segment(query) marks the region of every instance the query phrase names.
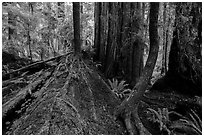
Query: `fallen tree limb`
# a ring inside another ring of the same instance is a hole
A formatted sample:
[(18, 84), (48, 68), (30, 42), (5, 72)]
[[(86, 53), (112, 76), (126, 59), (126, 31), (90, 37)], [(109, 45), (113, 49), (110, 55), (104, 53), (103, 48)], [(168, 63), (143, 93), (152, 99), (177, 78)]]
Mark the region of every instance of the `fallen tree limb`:
[(13, 71), (9, 73), (5, 74), (2, 76), (2, 80), (5, 80), (15, 77), (20, 74), (27, 71), (31, 71), (31, 70), (35, 72), (39, 69), (41, 69), (47, 66), (47, 64), (44, 64), (50, 61), (52, 61), (58, 59), (59, 59), (64, 56), (68, 56), (66, 55), (73, 53), (71, 52), (68, 53), (63, 55), (60, 55), (56, 57), (43, 61), (35, 62), (37, 63), (31, 64), (29, 65)]

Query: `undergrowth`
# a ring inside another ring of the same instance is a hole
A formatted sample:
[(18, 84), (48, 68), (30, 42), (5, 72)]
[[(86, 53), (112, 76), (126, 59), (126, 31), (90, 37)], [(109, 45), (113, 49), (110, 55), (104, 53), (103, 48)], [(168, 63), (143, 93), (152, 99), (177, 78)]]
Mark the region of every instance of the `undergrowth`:
[[(194, 113), (196, 112), (192, 110), (191, 111), (188, 115), (189, 116), (184, 116), (174, 111), (169, 111), (168, 108), (158, 108), (158, 110), (157, 111), (151, 108), (147, 108), (148, 112), (150, 112), (151, 116), (147, 119), (155, 123), (159, 124), (159, 128), (161, 133), (167, 133), (168, 135), (175, 134), (177, 133), (175, 132), (179, 132), (182, 134), (192, 134), (201, 135), (202, 133), (202, 121), (199, 117), (198, 114)], [(173, 114), (178, 116), (179, 118), (178, 120), (172, 121), (171, 122), (170, 114)]]
[(128, 95), (129, 97), (129, 94), (133, 91), (131, 89), (127, 88), (128, 84), (124, 84), (127, 82), (123, 80), (119, 82), (118, 80), (113, 78), (112, 81), (108, 79), (108, 80), (111, 90), (118, 98), (123, 99), (127, 97)]

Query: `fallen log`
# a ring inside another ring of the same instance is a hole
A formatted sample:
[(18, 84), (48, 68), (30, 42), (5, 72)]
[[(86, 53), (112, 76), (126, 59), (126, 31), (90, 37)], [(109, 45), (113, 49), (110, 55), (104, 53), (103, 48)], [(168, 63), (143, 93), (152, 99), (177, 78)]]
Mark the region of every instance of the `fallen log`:
[(49, 66), (48, 64), (44, 64), (51, 61), (58, 60), (62, 57), (68, 56), (66, 55), (73, 53), (71, 52), (68, 53), (63, 55), (60, 55), (56, 57), (43, 61), (40, 61), (29, 65), (13, 71), (3, 75), (2, 78), (2, 80), (5, 80), (13, 78), (17, 76), (18, 76), (24, 72), (28, 71), (33, 73), (38, 71)]
[[(37, 97), (33, 94), (43, 86), (46, 81), (52, 74), (52, 72), (44, 72), (42, 76), (38, 77), (40, 75), (36, 75), (36, 79), (35, 77), (32, 82), (24, 88), (23, 88), (12, 98), (2, 105), (2, 116), (3, 132), (5, 135), (6, 127), (8, 128), (13, 122), (13, 120), (18, 118), (25, 110), (27, 106), (25, 108), (25, 104), (29, 103), (28, 102), (30, 103)], [(6, 123), (9, 123), (7, 126)]]

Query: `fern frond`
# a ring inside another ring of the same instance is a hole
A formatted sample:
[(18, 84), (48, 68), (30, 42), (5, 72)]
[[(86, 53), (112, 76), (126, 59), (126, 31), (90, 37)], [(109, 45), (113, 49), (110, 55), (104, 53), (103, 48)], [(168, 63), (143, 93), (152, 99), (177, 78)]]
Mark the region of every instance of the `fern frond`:
[(169, 112), (167, 108), (163, 108), (165, 118), (167, 118), (164, 120), (169, 121)]
[(169, 114), (174, 114), (184, 119), (185, 118), (187, 118), (182, 115), (174, 111), (170, 111)]
[(172, 129), (178, 129), (182, 131), (187, 133), (188, 132), (192, 130), (192, 128), (186, 125), (180, 121), (179, 120), (174, 122), (173, 122), (170, 127)]
[(124, 89), (126, 85), (124, 84), (125, 82), (123, 79), (118, 85), (118, 89), (121, 90), (123, 90)]
[(199, 116), (194, 112), (196, 111), (191, 110), (192, 114), (189, 114), (190, 117), (192, 121), (195, 125), (197, 127), (202, 130), (202, 121)]
[(158, 109), (158, 113), (159, 117), (157, 118), (162, 119), (163, 114), (161, 109), (159, 107)]
[(147, 108), (148, 110), (154, 114), (156, 115), (154, 116), (158, 117), (156, 118), (160, 120), (161, 118), (160, 114), (155, 110), (150, 108)]
[(114, 90), (116, 86), (115, 87), (115, 83), (114, 79), (112, 83), (112, 81), (108, 79), (109, 85), (110, 83), (111, 90)]
[(180, 119), (180, 120), (175, 121), (171, 124), (170, 128), (183, 130), (183, 131), (188, 133), (189, 132), (195, 132), (197, 134), (202, 134), (202, 130), (201, 130), (195, 126), (192, 122), (184, 119)]
[(112, 89), (112, 84), (111, 80), (108, 79), (109, 84), (111, 87)]
[(119, 84), (119, 81), (118, 80), (113, 78), (112, 81), (108, 79), (108, 81), (112, 91), (119, 93), (122, 93), (125, 88), (128, 84), (125, 84), (125, 82), (123, 79)]
[[(202, 134), (202, 122), (198, 115), (192, 110), (190, 111), (193, 113), (189, 114), (190, 118), (183, 117), (186, 119), (182, 119), (178, 120), (171, 124), (171, 128), (176, 128), (181, 130), (181, 129), (185, 130), (185, 132), (193, 131), (197, 133), (195, 134)], [(182, 127), (185, 127), (189, 129), (187, 130), (186, 130)]]
[(122, 94), (129, 94), (133, 91), (130, 89), (126, 89), (122, 91)]

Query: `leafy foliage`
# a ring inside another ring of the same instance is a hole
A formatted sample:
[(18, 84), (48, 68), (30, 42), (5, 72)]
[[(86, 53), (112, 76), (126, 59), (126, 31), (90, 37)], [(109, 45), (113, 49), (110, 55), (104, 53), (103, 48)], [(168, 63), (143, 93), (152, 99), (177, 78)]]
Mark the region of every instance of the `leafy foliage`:
[[(42, 60), (42, 54), (44, 54), (43, 60), (60, 54), (64, 54), (69, 48), (72, 44), (73, 36), (73, 30), (72, 7), (72, 2), (44, 2), (46, 3), (38, 2), (9, 2), (3, 4), (2, 9), (3, 9), (2, 16), (3, 23), (2, 30), (3, 49), (10, 52), (11, 48), (18, 56), (24, 57), (28, 57), (30, 55), (29, 51), (28, 44), (30, 45), (32, 54), (33, 60)], [(93, 20), (94, 17), (93, 12), (93, 3), (83, 3), (83, 13), (81, 17), (81, 22), (82, 26), (81, 27), (83, 38), (84, 40), (88, 39), (91, 44), (89, 44), (92, 49), (94, 25)], [(12, 29), (16, 32), (12, 34), (12, 39), (8, 39), (9, 35), (8, 31), (10, 27)], [(32, 13), (28, 4), (32, 4)], [(30, 39), (28, 39), (28, 35), (30, 35)], [(38, 49), (43, 49), (43, 53), (41, 50)]]
[(169, 114), (172, 112), (169, 112), (167, 108), (162, 108), (164, 109), (158, 108), (158, 111), (154, 110), (155, 109), (148, 108), (149, 111), (153, 114), (152, 117), (149, 118), (149, 120), (153, 121), (155, 123), (159, 123), (160, 132), (161, 131), (167, 131), (168, 135), (169, 134), (172, 132), (168, 129), (168, 125), (170, 124)]
[(122, 91), (122, 89), (123, 91), (125, 87), (129, 85), (124, 83), (126, 82), (124, 80), (120, 81), (120, 84), (119, 81), (116, 79), (111, 80), (113, 81), (108, 80), (109, 83), (113, 92), (117, 92), (118, 93)]
[[(151, 121), (159, 124), (159, 127), (160, 131), (165, 131), (169, 134), (173, 134), (175, 129), (176, 129), (183, 133), (188, 134), (202, 134), (202, 121), (196, 113), (192, 110), (191, 109), (191, 114), (190, 112), (189, 117), (184, 116), (174, 111), (168, 111), (168, 109), (166, 108), (158, 108), (158, 110), (157, 111), (151, 108), (148, 108), (148, 111), (153, 115), (147, 119), (149, 119)], [(169, 114), (174, 114), (180, 117), (180, 119), (179, 120), (171, 121)]]
[(202, 121), (196, 113), (192, 110), (191, 109), (191, 114), (190, 112), (189, 117), (184, 117), (184, 116), (180, 119), (176, 121), (175, 121), (171, 124), (170, 128), (174, 129), (178, 129), (188, 134), (190, 133), (199, 134), (197, 135), (202, 135)]
[(122, 99), (126, 96), (130, 94), (132, 91), (131, 90), (127, 88), (125, 88), (129, 85), (124, 83), (126, 82), (123, 80), (119, 82), (118, 80), (113, 78), (112, 82), (111, 80), (108, 80), (110, 86), (112, 91), (117, 95), (115, 96), (117, 96)]

